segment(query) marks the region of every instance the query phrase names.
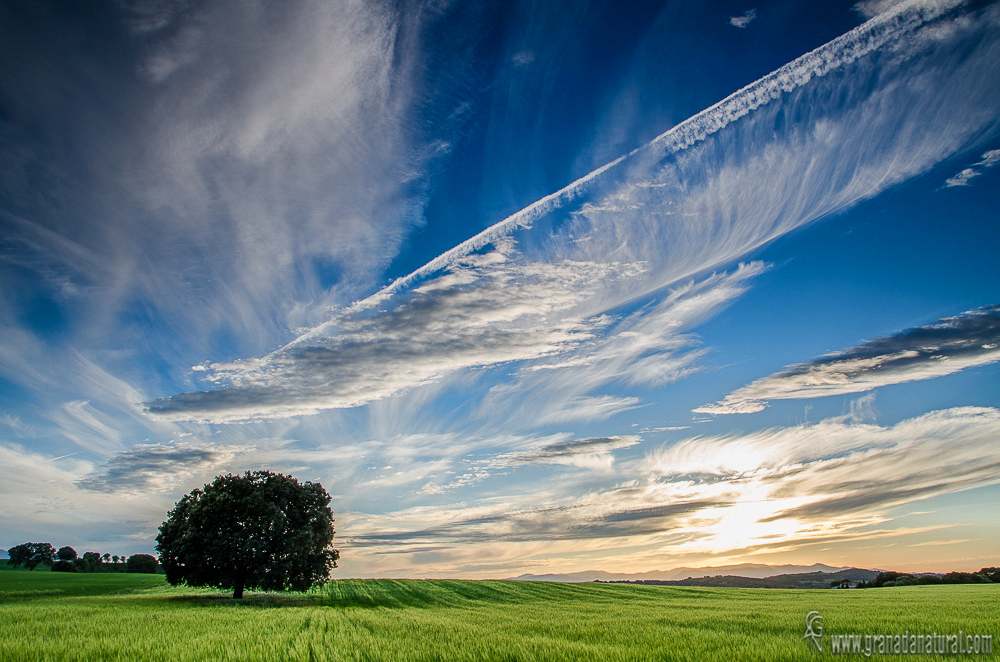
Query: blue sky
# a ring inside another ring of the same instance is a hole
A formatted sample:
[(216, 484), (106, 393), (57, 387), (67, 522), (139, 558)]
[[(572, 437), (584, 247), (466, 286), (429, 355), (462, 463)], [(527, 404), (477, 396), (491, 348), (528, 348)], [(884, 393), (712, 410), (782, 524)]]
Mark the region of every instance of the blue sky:
[(995, 222), (1000, 179), (1000, 6), (944, 0), (842, 2), (452, 3), (133, 1), (81, 7), (74, 3), (8, 3), (0, 12), (0, 443), (3, 547), (34, 539), (117, 553), (150, 552), (159, 522), (178, 497), (221, 473), (266, 468), (321, 482), (334, 497), (342, 575), (491, 577), (608, 568), (629, 572), (742, 562), (850, 565), (908, 570), (967, 570), (997, 564), (1000, 436), (1000, 230)]

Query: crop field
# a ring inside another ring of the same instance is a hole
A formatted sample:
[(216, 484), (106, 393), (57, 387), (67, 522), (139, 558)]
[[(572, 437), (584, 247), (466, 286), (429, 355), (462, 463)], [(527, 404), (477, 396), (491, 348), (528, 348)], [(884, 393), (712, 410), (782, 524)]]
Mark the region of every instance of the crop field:
[[(828, 639), (822, 653), (811, 653), (804, 635), (807, 612), (819, 611), (826, 634), (976, 633), (1000, 638), (1000, 585), (923, 586), (861, 590), (788, 590), (639, 586), (615, 584), (562, 584), (504, 581), (396, 580), (337, 580), (308, 593), (252, 594), (237, 602), (222, 592), (168, 586), (160, 575), (88, 574), (12, 571), (0, 573), (0, 660), (164, 660), (664, 660), (796, 660), (859, 657), (832, 655)], [(955, 659), (951, 656), (905, 656), (914, 659)], [(963, 658), (996, 659), (996, 654)]]

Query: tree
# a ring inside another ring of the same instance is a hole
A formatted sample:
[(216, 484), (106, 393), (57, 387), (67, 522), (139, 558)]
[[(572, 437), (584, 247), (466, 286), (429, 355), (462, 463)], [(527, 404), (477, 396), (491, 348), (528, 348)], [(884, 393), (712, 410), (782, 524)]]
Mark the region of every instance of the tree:
[(8, 550), (9, 564), (15, 567), (18, 567), (23, 564), (27, 567), (29, 571), (33, 569), (40, 564), (45, 564), (51, 566), (55, 557), (55, 548), (49, 543), (29, 543), (31, 542), (18, 545)]
[(67, 561), (71, 562), (77, 559), (78, 555), (75, 549), (69, 546), (63, 546), (57, 551), (56, 555), (59, 560), (63, 561)]
[(954, 571), (944, 574), (941, 578), (941, 584), (965, 584), (988, 583), (991, 582), (987, 577), (978, 573), (960, 572)]
[(991, 582), (996, 583), (1000, 583), (1000, 568), (996, 567), (985, 567), (976, 573), (981, 575)]
[(27, 563), (27, 567), (32, 571), (38, 564), (52, 565), (54, 560), (56, 550), (51, 544), (47, 543), (34, 543), (32, 546), (32, 555), (30, 559)]
[(895, 583), (898, 582), (904, 582), (908, 580), (913, 580), (913, 575), (891, 571), (881, 572), (871, 581), (866, 586), (876, 588), (885, 586), (906, 585), (905, 583)]
[(126, 564), (126, 573), (142, 573), (155, 574), (158, 569), (158, 564), (156, 558), (148, 554), (136, 554), (129, 557)]
[(15, 567), (19, 567), (25, 563), (30, 558), (31, 554), (30, 548), (27, 546), (32, 543), (23, 543), (10, 548), (8, 551), (8, 565)]
[(213, 483), (192, 491), (178, 502), (158, 530), (157, 549), (169, 583), (232, 589), (237, 599), (242, 597), (244, 589), (283, 590), (306, 590), (314, 584), (325, 582), (340, 553), (331, 547), (334, 532), (330, 496), (318, 482), (301, 484), (294, 478), (266, 471), (217, 477)]
[(117, 555), (113, 555), (112, 557), (113, 563), (117, 565), (119, 562), (119, 558), (121, 558)]
[(101, 559), (101, 554), (98, 552), (89, 551), (84, 553), (82, 559), (78, 562), (78, 566), (85, 572), (96, 572), (100, 571)]
[(103, 553), (102, 558), (104, 563), (110, 563), (111, 559), (111, 557), (110, 553)]

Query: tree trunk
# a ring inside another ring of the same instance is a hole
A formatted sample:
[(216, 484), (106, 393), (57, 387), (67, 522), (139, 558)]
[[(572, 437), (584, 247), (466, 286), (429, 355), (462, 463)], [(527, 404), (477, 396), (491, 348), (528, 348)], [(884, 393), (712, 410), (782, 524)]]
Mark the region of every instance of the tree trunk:
[(236, 582), (234, 588), (234, 599), (242, 599), (243, 595), (244, 584), (244, 580), (240, 577)]

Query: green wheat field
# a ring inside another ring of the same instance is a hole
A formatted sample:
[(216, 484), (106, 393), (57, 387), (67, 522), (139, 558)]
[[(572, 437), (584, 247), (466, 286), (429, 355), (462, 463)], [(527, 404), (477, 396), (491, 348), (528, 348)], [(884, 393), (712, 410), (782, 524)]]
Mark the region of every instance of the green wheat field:
[[(811, 653), (804, 635), (806, 613), (815, 610), (821, 613), (826, 635), (850, 632), (878, 634), (974, 632), (1000, 638), (1000, 585), (921, 586), (862, 590), (794, 590), (670, 587), (611, 584), (565, 584), (507, 581), (411, 580), (337, 580), (307, 593), (253, 594), (237, 602), (226, 593), (166, 585), (162, 575), (53, 573), (40, 570), (0, 572), (0, 660), (153, 660), (175, 662), (193, 660), (788, 660), (865, 658), (832, 655), (828, 641), (822, 653)], [(884, 656), (899, 659), (957, 659), (953, 656)], [(997, 659), (997, 652), (987, 656), (966, 656), (962, 659)]]

